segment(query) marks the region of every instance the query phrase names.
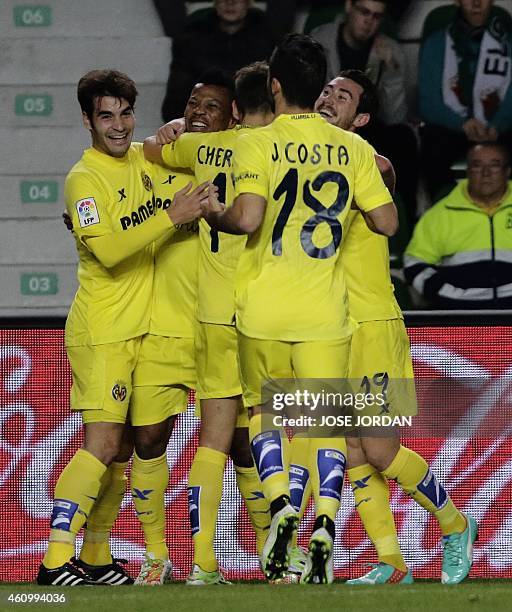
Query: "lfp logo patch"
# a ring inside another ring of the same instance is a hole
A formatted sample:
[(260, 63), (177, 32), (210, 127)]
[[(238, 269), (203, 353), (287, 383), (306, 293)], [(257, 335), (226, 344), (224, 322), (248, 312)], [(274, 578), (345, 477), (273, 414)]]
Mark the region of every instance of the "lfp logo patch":
[(100, 221), (99, 215), (94, 198), (86, 198), (76, 202), (76, 206), (80, 227), (87, 227), (99, 223)]

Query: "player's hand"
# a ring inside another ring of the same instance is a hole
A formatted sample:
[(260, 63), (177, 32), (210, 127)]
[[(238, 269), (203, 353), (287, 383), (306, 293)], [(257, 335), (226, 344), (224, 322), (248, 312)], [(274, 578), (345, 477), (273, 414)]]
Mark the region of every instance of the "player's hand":
[(210, 189), (208, 198), (206, 202), (202, 204), (202, 215), (206, 218), (213, 213), (219, 213), (224, 211), (226, 207), (225, 204), (220, 202), (218, 198), (218, 189), (216, 188), (214, 189)]
[(64, 211), (62, 215), (63, 221), (66, 227), (69, 231), (72, 231), (73, 229), (73, 225), (71, 217), (70, 217), (66, 211)]
[(157, 144), (162, 145), (168, 144), (178, 139), (185, 131), (186, 127), (184, 118), (180, 118), (171, 121), (162, 126), (157, 130), (156, 137)]
[(204, 182), (191, 191), (190, 190), (192, 183), (188, 183), (184, 188), (176, 192), (171, 206), (166, 211), (171, 221), (175, 226), (190, 222), (201, 216), (202, 212), (202, 205), (208, 200), (211, 183)]

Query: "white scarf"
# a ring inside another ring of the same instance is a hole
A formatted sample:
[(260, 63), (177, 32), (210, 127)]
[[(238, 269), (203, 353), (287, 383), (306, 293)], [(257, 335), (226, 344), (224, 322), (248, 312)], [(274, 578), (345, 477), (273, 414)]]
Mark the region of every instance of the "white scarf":
[[(485, 104), (487, 100), (494, 105), (493, 97), (499, 97), (498, 107), (503, 100), (511, 82), (512, 64), (510, 56), (508, 43), (501, 43), (486, 30), (482, 39), (473, 89), (473, 116), (486, 125), (492, 117), (486, 117)], [(443, 99), (446, 105), (459, 115), (469, 119), (467, 107), (463, 105), (455, 92), (458, 81), (458, 72), (457, 59), (452, 38), (447, 30), (446, 34), (443, 79)]]

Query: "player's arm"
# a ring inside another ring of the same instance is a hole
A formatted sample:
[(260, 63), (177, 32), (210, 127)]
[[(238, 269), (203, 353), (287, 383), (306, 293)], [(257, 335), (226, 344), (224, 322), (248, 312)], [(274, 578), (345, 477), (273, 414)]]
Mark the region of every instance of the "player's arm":
[(205, 209), (204, 214), (207, 221), (213, 228), (226, 233), (237, 234), (252, 234), (258, 229), (263, 221), (267, 202), (266, 167), (268, 157), (261, 139), (253, 130), (248, 133), (238, 137), (235, 144), (233, 154), (233, 172), (235, 188), (235, 200), (231, 207), (222, 209), (217, 205), (212, 205), (212, 197), (208, 205)]
[(394, 202), (390, 202), (375, 208), (368, 212), (361, 211), (362, 213), (368, 228), (375, 233), (389, 237), (393, 236), (398, 229), (398, 213)]
[(373, 149), (365, 141), (360, 141), (360, 147), (355, 182), (354, 198), (365, 219), (368, 228), (375, 233), (390, 237), (394, 235), (398, 229), (398, 213), (389, 191), (385, 184), (381, 175), (379, 164), (389, 171), (389, 167), (382, 160), (378, 161)]
[(188, 133), (182, 136), (177, 140), (163, 145), (159, 143), (159, 136), (151, 136), (145, 139), (143, 147), (145, 160), (171, 168), (185, 168), (190, 170), (194, 170), (197, 152), (205, 135)]
[[(170, 207), (141, 224), (123, 231), (114, 231), (110, 217), (104, 205), (106, 194), (82, 177), (72, 177), (66, 181), (65, 192), (67, 213), (70, 217), (74, 232), (77, 238), (98, 260), (105, 268), (112, 268), (161, 237), (174, 233), (180, 224), (189, 222), (199, 217), (201, 213), (201, 205), (208, 197), (208, 183), (204, 183), (188, 193), (190, 184), (176, 193), (173, 203)], [(84, 201), (89, 202), (87, 215), (82, 212)], [(89, 194), (87, 198), (79, 197), (85, 193)]]
[(143, 149), (146, 160), (155, 163), (163, 165), (162, 149), (164, 145), (172, 143), (185, 132), (185, 122), (184, 118), (180, 118), (168, 122), (159, 128), (156, 134), (145, 139)]
[(236, 197), (233, 205), (228, 208), (223, 207), (217, 203), (217, 208), (210, 197), (208, 204), (203, 207), (203, 216), (212, 228), (226, 233), (240, 235), (254, 233), (260, 226), (263, 220), (266, 206), (266, 199), (259, 195), (250, 193), (242, 193)]
[(113, 267), (155, 241), (175, 233), (180, 225), (192, 221), (200, 216), (202, 210), (201, 206), (208, 198), (209, 183), (203, 183), (188, 193), (192, 183), (190, 183), (176, 193), (172, 205), (162, 213), (155, 216), (141, 224), (124, 232), (119, 232), (90, 239), (86, 241), (86, 245), (102, 264), (108, 268)]
[(156, 134), (153, 136), (147, 137), (144, 141), (143, 146), (144, 156), (147, 161), (164, 165), (162, 154), (163, 145), (158, 143)]
[(156, 135), (156, 139), (158, 144), (163, 145), (173, 142), (179, 138), (186, 130), (186, 124), (184, 118), (178, 118), (180, 119), (175, 119), (168, 122), (159, 128), (158, 129)]
[(396, 183), (396, 176), (393, 165), (389, 159), (379, 154), (375, 154), (375, 159), (378, 168), (383, 180), (391, 195), (394, 195)]

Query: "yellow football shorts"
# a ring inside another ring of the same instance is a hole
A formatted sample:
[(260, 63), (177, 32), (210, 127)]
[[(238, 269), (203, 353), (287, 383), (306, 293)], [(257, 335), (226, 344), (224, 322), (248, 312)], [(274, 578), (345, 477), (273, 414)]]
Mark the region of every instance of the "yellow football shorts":
[(262, 385), (271, 380), (296, 378), (305, 379), (342, 379), (348, 376), (350, 344), (350, 336), (340, 339), (321, 341), (290, 342), (249, 338), (239, 332), (238, 337), (239, 354), (244, 404), (249, 408), (262, 404)]
[(142, 336), (128, 340), (114, 343), (95, 345), (71, 346), (66, 347), (68, 358), (71, 366), (73, 382), (71, 392), (71, 408), (82, 412), (83, 423), (104, 422), (125, 423), (132, 391), (132, 378), (139, 355)]
[(130, 406), (130, 420), (133, 425), (138, 426), (157, 424), (170, 417), (186, 411), (188, 403), (189, 389), (195, 389), (196, 379), (194, 339), (190, 338), (167, 337), (148, 334), (143, 337), (138, 361), (133, 376), (133, 388)]
[[(411, 357), (409, 340), (403, 320), (398, 318), (393, 320), (371, 321), (359, 323), (353, 333), (350, 357), (349, 377), (366, 392), (374, 393), (385, 392), (387, 396), (387, 406), (390, 416), (414, 416), (417, 412), (416, 396), (414, 385), (414, 376)], [(383, 414), (382, 409), (378, 406), (364, 408), (364, 414)]]
[[(199, 322), (196, 328), (196, 358), (198, 377), (196, 396), (196, 415), (201, 419), (200, 400), (229, 398), (241, 395), (242, 390), (240, 380), (237, 338), (235, 326)], [(248, 413), (241, 401), (236, 426), (238, 428), (248, 427)]]
[(213, 399), (233, 397), (241, 395), (241, 388), (238, 359), (237, 335), (235, 326), (199, 322), (196, 328), (195, 348), (196, 352), (197, 382), (197, 388), (196, 395), (198, 399)]

